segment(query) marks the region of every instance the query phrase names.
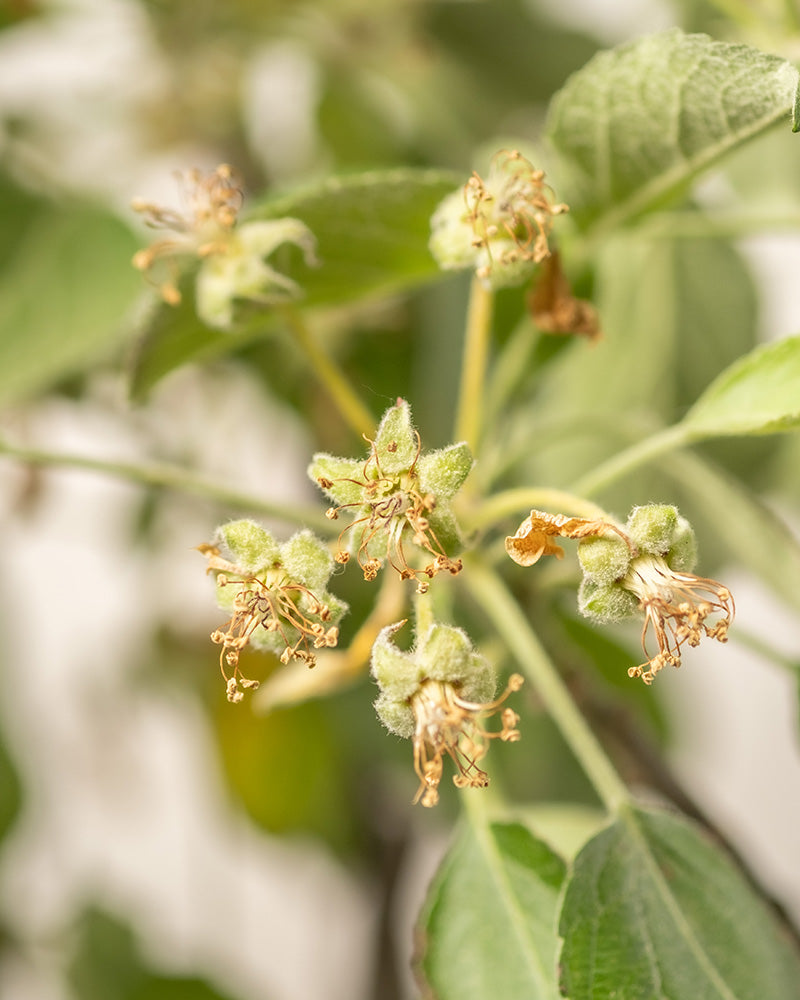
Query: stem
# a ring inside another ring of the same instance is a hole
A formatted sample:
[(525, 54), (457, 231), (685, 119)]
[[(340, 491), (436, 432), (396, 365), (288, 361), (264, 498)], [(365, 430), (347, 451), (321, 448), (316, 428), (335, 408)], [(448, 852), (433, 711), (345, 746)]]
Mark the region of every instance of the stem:
[(325, 388), (348, 426), (360, 437), (373, 438), (375, 431), (375, 423), (372, 415), (362, 402), (340, 368), (328, 354), (323, 350), (297, 310), (286, 308), (283, 312), (295, 338), (316, 376)]
[(525, 512), (535, 509), (554, 510), (558, 512), (591, 519), (608, 519), (607, 513), (599, 506), (574, 494), (559, 490), (547, 488), (523, 487), (508, 490), (493, 496), (472, 511), (465, 514), (460, 518), (466, 531), (488, 528), (511, 514)]
[(462, 370), (454, 435), (454, 441), (466, 441), (473, 451), (477, 451), (482, 427), (484, 387), (494, 300), (493, 293), (485, 287), (479, 279), (473, 276), (468, 307)]
[(592, 496), (632, 470), (658, 456), (688, 443), (688, 432), (680, 423), (656, 433), (638, 442), (609, 459), (581, 478), (572, 488), (575, 493), (581, 496)]
[(631, 802), (627, 788), (578, 709), (563, 681), (517, 604), (499, 577), (492, 571), (471, 560), (463, 580), (512, 652), (521, 668), (535, 687), (557, 727), (591, 782), (597, 794), (609, 812), (616, 814)]
[(541, 336), (537, 328), (526, 318), (517, 325), (504, 347), (495, 364), (485, 392), (486, 402), (485, 408), (488, 416), (494, 417), (501, 413), (505, 404), (528, 371), (530, 358)]
[(428, 631), (435, 621), (432, 600), (429, 592), (422, 594), (415, 592), (414, 596), (415, 624), (414, 628), (417, 639)]
[(330, 523), (318, 509), (301, 507), (295, 503), (284, 503), (265, 499), (230, 489), (218, 483), (198, 476), (180, 467), (163, 464), (142, 465), (98, 459), (72, 454), (17, 447), (0, 440), (0, 454), (31, 465), (42, 465), (86, 470), (149, 486), (163, 487), (198, 496), (232, 507), (268, 515), (293, 523), (303, 524), (329, 534), (331, 529)]

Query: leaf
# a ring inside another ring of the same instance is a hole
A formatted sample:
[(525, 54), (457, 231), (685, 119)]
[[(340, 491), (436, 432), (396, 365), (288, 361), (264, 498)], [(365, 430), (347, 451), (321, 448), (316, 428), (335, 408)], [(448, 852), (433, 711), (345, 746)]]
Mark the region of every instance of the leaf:
[(800, 336), (795, 336), (756, 349), (732, 365), (714, 380), (688, 412), (681, 424), (692, 440), (720, 436), (764, 434), (788, 431), (800, 426)]
[(136, 246), (131, 232), (113, 216), (91, 207), (71, 207), (39, 214), (0, 282), (0, 403), (16, 401), (47, 388), (57, 380), (80, 371), (110, 355), (123, 339), (122, 318), (130, 307), (140, 280), (129, 263)]
[(559, 194), (570, 204), (573, 216), (582, 227), (613, 228), (671, 196), (696, 175), (732, 149), (793, 113), (798, 85), (798, 72), (789, 62), (744, 45), (719, 42), (700, 34), (687, 35), (675, 28), (595, 56), (585, 67), (574, 74), (552, 101), (546, 132), (561, 159), (567, 175), (558, 181)]
[(564, 862), (520, 824), (494, 824), (484, 829), (465, 828), (442, 863), (429, 890), (418, 926), (419, 949), (415, 966), (437, 1000), (481, 1000), (492, 995), (508, 1000), (556, 1000), (558, 993), (555, 981), (556, 936), (555, 931), (557, 897), (565, 872)]
[[(285, 245), (269, 258), (272, 266), (301, 285), (305, 295), (297, 304), (299, 308), (331, 306), (355, 302), (367, 297), (398, 292), (435, 279), (441, 273), (427, 249), (430, 217), (440, 200), (464, 180), (457, 175), (431, 170), (395, 169), (333, 178), (287, 196), (265, 200), (248, 211), (243, 221), (294, 217), (309, 226), (317, 242), (318, 267), (308, 265), (298, 250)], [(208, 358), (238, 349), (245, 343), (277, 325), (282, 317), (273, 308), (254, 312), (245, 329), (233, 334), (208, 330), (196, 316), (190, 275), (181, 283), (182, 303), (177, 309), (161, 304), (144, 317), (139, 329), (140, 345), (131, 375), (133, 396), (142, 397), (156, 382), (174, 368), (190, 360)]]
[(577, 857), (563, 900), (560, 929), (564, 941), (560, 958), (562, 992), (573, 1000), (642, 1000), (796, 1000), (800, 995), (800, 961), (780, 932), (767, 907), (727, 857), (686, 821), (664, 812), (632, 809), (624, 811), (619, 820), (589, 841)]
[(786, 526), (747, 485), (695, 453), (685, 451), (671, 455), (665, 469), (681, 484), (696, 509), (690, 512), (692, 524), (702, 519), (701, 537), (711, 533), (719, 539), (728, 560), (734, 560), (756, 574), (786, 600), (800, 608), (800, 543)]

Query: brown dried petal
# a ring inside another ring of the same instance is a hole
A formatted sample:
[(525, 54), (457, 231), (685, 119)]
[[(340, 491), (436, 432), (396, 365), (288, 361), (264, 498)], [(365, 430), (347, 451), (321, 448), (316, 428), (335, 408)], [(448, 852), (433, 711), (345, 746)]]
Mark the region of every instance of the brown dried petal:
[(589, 302), (575, 297), (561, 267), (560, 257), (557, 251), (553, 252), (542, 264), (537, 282), (528, 300), (529, 309), (534, 322), (540, 330), (547, 333), (583, 335), (594, 341), (602, 336), (597, 312)]
[(530, 515), (523, 521), (514, 535), (506, 538), (505, 547), (508, 554), (514, 561), (523, 566), (533, 565), (544, 555), (554, 555), (559, 559), (563, 557), (563, 549), (552, 540), (556, 536), (578, 538), (603, 535), (612, 532), (618, 534), (630, 545), (628, 538), (619, 528), (609, 522), (599, 519), (571, 518), (561, 514), (551, 514), (533, 509)]

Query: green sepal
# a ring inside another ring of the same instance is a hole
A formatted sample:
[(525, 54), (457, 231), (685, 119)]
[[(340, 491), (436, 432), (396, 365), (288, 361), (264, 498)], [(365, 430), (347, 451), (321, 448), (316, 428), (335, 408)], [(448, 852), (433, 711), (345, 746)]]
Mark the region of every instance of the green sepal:
[(466, 479), (474, 464), (474, 460), (470, 448), (464, 441), (425, 454), (420, 457), (417, 467), (420, 489), (423, 494), (433, 493), (439, 501), (452, 498)]
[[(361, 504), (364, 500), (364, 460), (341, 458), (324, 453), (316, 453), (308, 469), (308, 474), (312, 481), (320, 487), (326, 495), (338, 505)], [(321, 486), (320, 479), (329, 481), (331, 486)]]
[(434, 509), (428, 516), (428, 519), (431, 531), (447, 556), (452, 557), (458, 554), (464, 547), (463, 538), (457, 520), (448, 505)]
[(397, 698), (385, 691), (380, 693), (374, 704), (375, 711), (382, 722), (388, 730), (398, 736), (405, 738), (410, 738), (415, 734), (416, 722), (413, 710), (406, 700)]
[(388, 476), (409, 470), (414, 463), (418, 452), (418, 439), (411, 422), (410, 406), (407, 402), (399, 399), (396, 405), (390, 408), (384, 413), (377, 431), (375, 442), (375, 451), (382, 472)]
[(666, 560), (670, 569), (676, 572), (691, 572), (695, 567), (697, 560), (697, 545), (695, 533), (687, 520), (679, 516), (671, 547), (666, 556)]
[(626, 528), (634, 543), (641, 553), (656, 555), (665, 555), (672, 545), (678, 526), (679, 515), (676, 506), (660, 504), (651, 504), (649, 505), (636, 507), (631, 511)]
[(450, 626), (434, 623), (423, 636), (418, 638), (416, 655), (422, 667), (424, 676), (434, 680), (460, 682), (468, 671), (469, 661), (474, 648), (464, 630)]
[(217, 530), (217, 538), (229, 551), (232, 556), (232, 561), (248, 573), (255, 574), (280, 562), (280, 549), (270, 532), (256, 522), (248, 519), (242, 519), (220, 526)]
[(305, 586), (319, 595), (324, 590), (335, 567), (335, 562), (327, 546), (308, 529), (304, 529), (293, 536), (280, 547), (280, 557), (287, 574), (292, 580)]
[(381, 630), (372, 647), (371, 662), (371, 672), (385, 696), (401, 700), (409, 699), (417, 689), (422, 678), (422, 672), (416, 656), (413, 652), (403, 652), (391, 641), (394, 635), (405, 622), (401, 622), (388, 626)]
[(635, 615), (639, 606), (637, 598), (629, 591), (618, 584), (600, 585), (585, 578), (579, 588), (578, 599), (578, 606), (581, 613), (587, 617), (603, 623), (618, 622)]
[(621, 579), (627, 571), (631, 560), (631, 554), (627, 544), (620, 537), (595, 536), (581, 540), (578, 546), (578, 555), (585, 579), (597, 584), (605, 586)]

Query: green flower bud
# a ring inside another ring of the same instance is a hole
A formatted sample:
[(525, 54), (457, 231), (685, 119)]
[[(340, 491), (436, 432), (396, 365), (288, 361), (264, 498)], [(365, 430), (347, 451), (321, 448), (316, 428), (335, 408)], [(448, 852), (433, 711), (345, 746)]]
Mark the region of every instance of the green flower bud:
[(635, 507), (630, 514), (627, 524), (627, 530), (634, 543), (641, 553), (656, 555), (664, 555), (671, 547), (678, 525), (678, 511), (674, 506), (657, 504)]
[(639, 603), (635, 596), (629, 591), (619, 584), (600, 585), (585, 578), (580, 587), (578, 595), (578, 607), (582, 614), (594, 620), (607, 623), (621, 621), (634, 615), (638, 612)]
[(578, 546), (578, 556), (586, 579), (599, 585), (608, 585), (622, 578), (626, 573), (631, 560), (631, 553), (627, 544), (620, 537), (593, 536), (582, 540)]

